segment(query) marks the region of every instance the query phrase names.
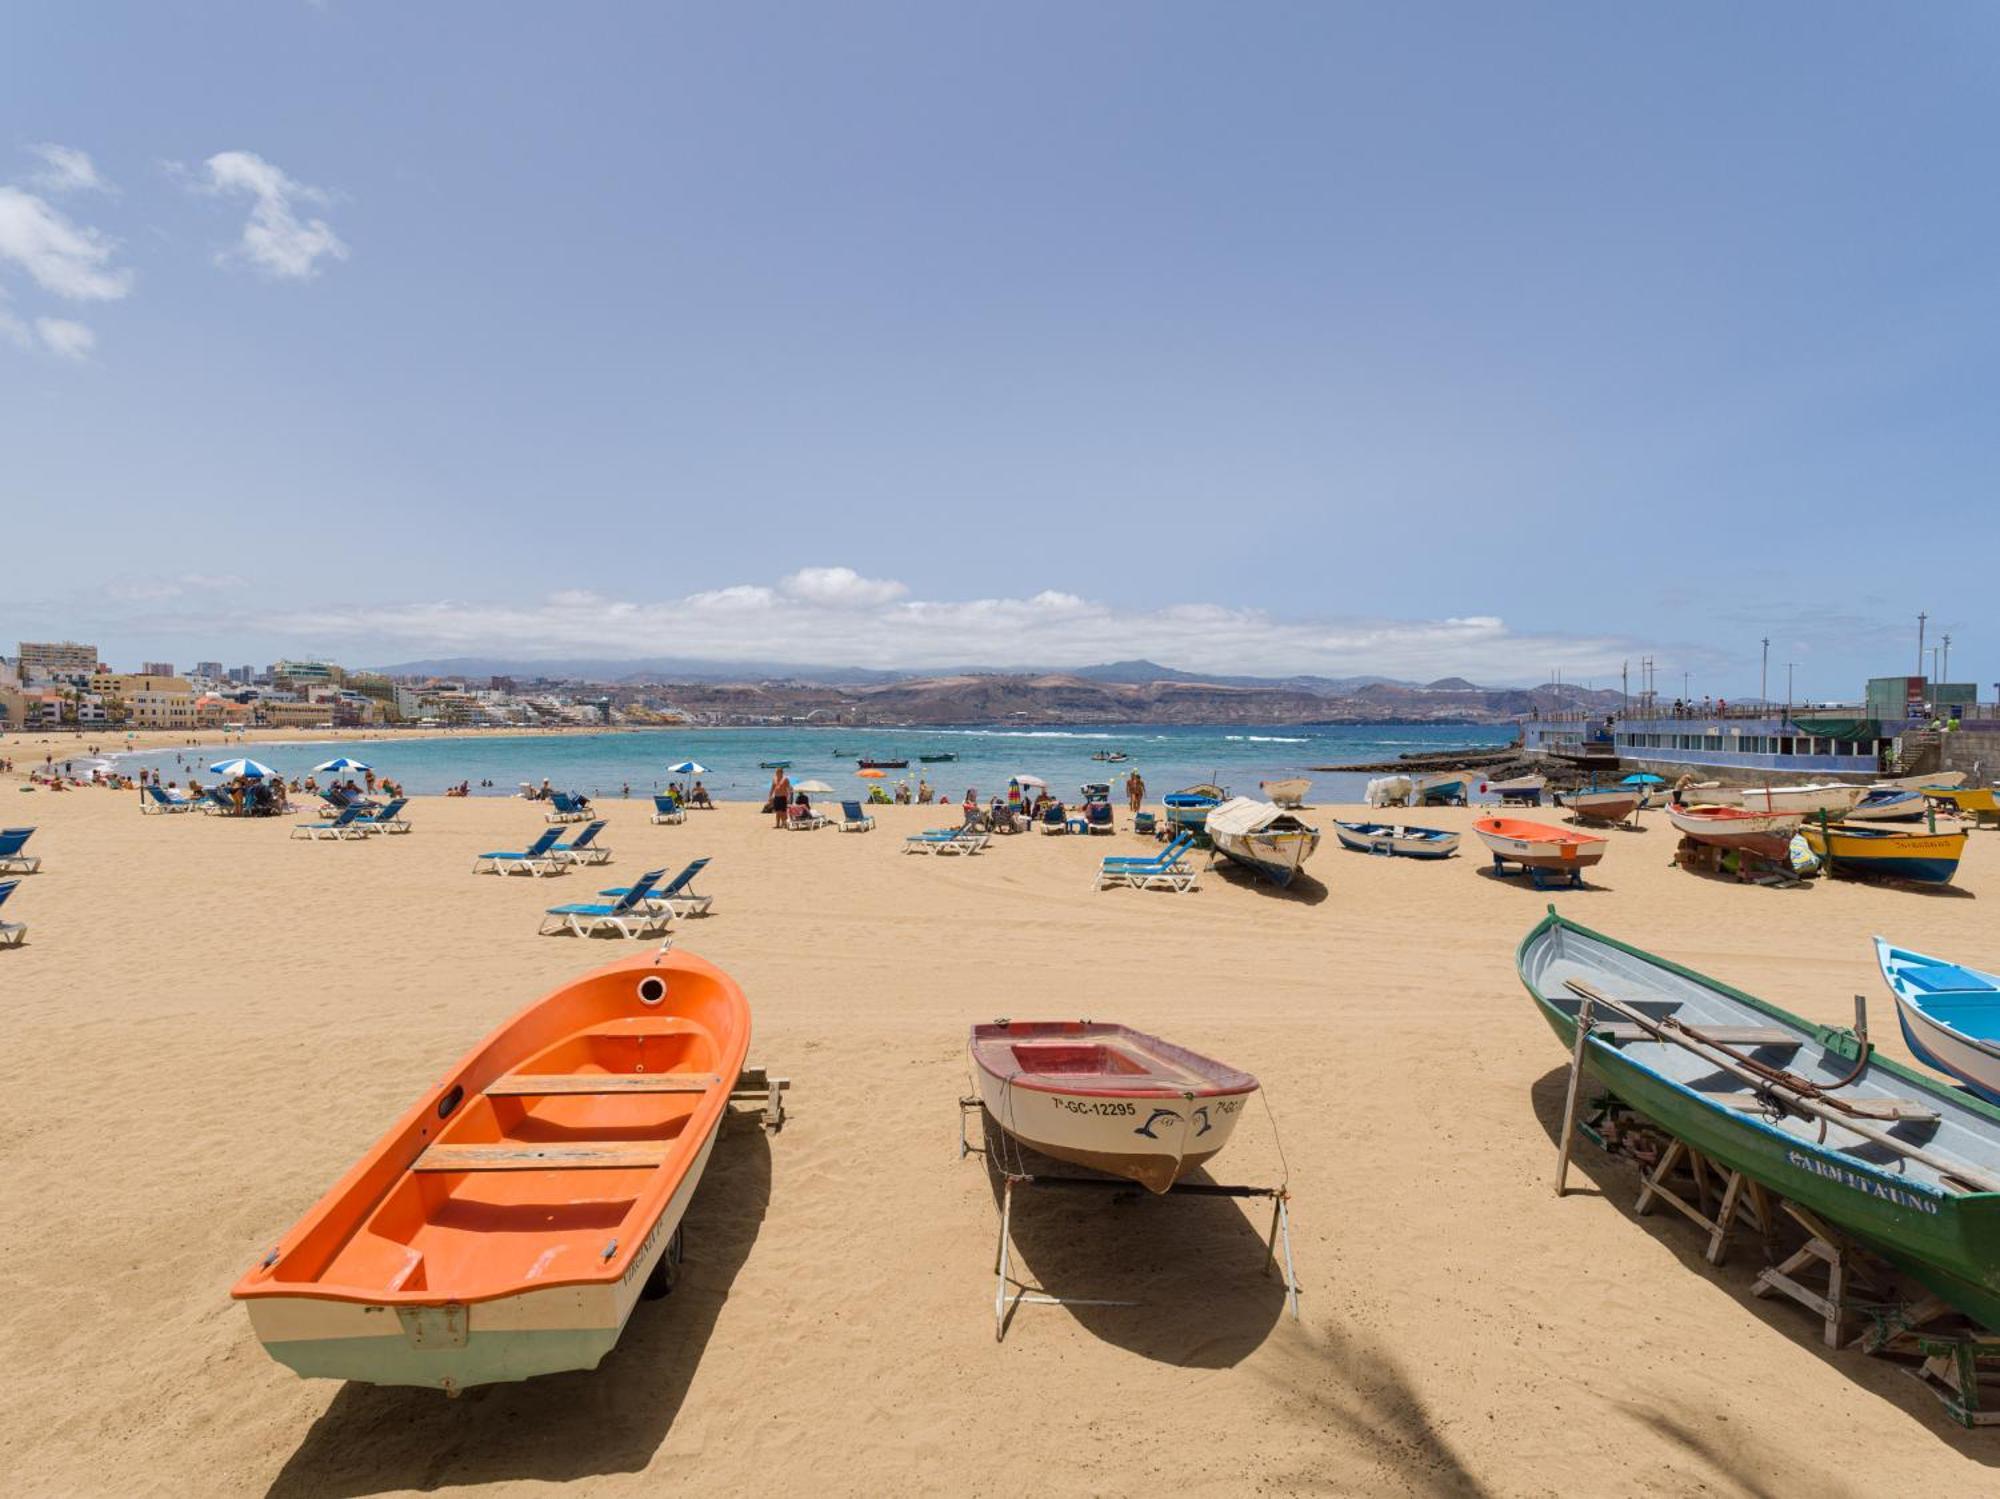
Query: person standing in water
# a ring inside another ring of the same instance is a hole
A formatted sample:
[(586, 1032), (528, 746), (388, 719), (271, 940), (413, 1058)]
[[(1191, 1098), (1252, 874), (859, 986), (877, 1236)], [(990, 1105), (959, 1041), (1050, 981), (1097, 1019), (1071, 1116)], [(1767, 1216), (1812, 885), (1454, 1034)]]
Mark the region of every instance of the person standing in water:
[(1141, 810), (1145, 792), (1145, 784), (1139, 770), (1135, 767), (1128, 775), (1125, 788), (1131, 812), (1135, 815)]

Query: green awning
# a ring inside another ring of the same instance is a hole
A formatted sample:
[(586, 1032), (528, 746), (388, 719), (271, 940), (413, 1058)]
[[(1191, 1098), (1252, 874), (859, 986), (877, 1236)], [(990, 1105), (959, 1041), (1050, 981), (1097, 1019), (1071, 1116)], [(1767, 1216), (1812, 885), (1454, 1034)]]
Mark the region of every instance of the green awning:
[(1855, 742), (1879, 737), (1875, 720), (1868, 718), (1812, 718), (1796, 717), (1791, 721), (1798, 732), (1813, 737), (1849, 742)]

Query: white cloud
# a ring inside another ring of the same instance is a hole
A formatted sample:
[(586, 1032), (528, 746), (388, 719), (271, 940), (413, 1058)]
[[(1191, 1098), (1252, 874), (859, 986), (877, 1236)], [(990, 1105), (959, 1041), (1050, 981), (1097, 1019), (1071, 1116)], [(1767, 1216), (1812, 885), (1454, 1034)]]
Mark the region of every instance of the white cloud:
[(318, 274), (321, 260), (345, 260), (351, 252), (323, 218), (300, 219), (295, 204), (326, 204), (327, 193), (294, 180), (274, 164), (248, 151), (226, 151), (207, 158), (203, 190), (218, 196), (242, 194), (253, 202), (238, 245), (216, 257), (220, 263), (242, 259), (263, 275), (279, 280), (309, 280)]
[(569, 655), (641, 657), (663, 653), (716, 660), (924, 670), (973, 665), (1071, 667), (1139, 656), (1187, 670), (1253, 675), (1379, 673), (1428, 679), (1455, 673), (1495, 682), (1539, 681), (1558, 666), (1570, 677), (1613, 677), (1633, 646), (1621, 638), (1524, 635), (1492, 616), (1416, 620), (1279, 618), (1260, 610), (1193, 602), (1146, 610), (1125, 609), (1051, 590), (1020, 598), (913, 600), (904, 584), (864, 578), (848, 568), (813, 568), (792, 574), (774, 587), (744, 584), (646, 603), (571, 590), (531, 605), (446, 601), (401, 605), (293, 610), (238, 621), (282, 638), (344, 644), (351, 650), (438, 654), (510, 653), (526, 657)]
[(0, 185), (0, 263), (9, 263), (23, 271), (45, 291), (77, 302), (118, 300), (132, 291), (133, 272), (112, 266), (115, 244), (106, 236), (89, 226), (79, 225), (41, 197), (16, 187)]
[(72, 320), (42, 317), (36, 320), (35, 327), (45, 347), (51, 352), (63, 358), (79, 361), (86, 359), (94, 349), (96, 340), (94, 332), (86, 325)]
[(41, 160), (42, 166), (30, 175), (28, 182), (44, 192), (56, 195), (85, 191), (110, 192), (114, 190), (111, 184), (101, 176), (89, 154), (79, 149), (52, 143), (42, 143), (27, 147), (28, 151)]

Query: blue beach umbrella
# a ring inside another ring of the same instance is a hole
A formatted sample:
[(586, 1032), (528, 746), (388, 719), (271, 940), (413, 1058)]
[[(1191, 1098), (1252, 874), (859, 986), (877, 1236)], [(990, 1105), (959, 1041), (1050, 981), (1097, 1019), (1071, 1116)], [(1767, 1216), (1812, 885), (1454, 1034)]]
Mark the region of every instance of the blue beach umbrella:
[(373, 768), (365, 763), (342, 755), (313, 767), (315, 772), (368, 772)]
[(277, 773), (267, 766), (248, 758), (235, 758), (216, 762), (209, 766), (209, 773), (227, 778), (243, 777), (252, 779), (275, 778)]
[(668, 766), (668, 773), (678, 775), (703, 775), (707, 773), (707, 768), (692, 759)]
[(1625, 777), (1620, 784), (1640, 786), (1661, 785), (1666, 784), (1663, 777), (1649, 773), (1636, 773)]

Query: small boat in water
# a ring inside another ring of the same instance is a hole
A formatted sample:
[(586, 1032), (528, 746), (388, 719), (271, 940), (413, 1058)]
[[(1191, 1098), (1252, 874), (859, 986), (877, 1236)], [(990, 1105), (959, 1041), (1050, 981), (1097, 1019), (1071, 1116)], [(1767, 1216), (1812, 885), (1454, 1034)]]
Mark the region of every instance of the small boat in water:
[(1290, 811), (1272, 804), (1237, 796), (1213, 808), (1206, 816), (1206, 829), (1215, 850), (1226, 858), (1281, 886), (1288, 885), (1299, 869), (1318, 847), (1321, 834)]
[(1271, 801), (1280, 807), (1294, 809), (1300, 808), (1311, 785), (1309, 778), (1288, 778), (1259, 783), (1260, 790), (1264, 791)]
[(1862, 821), (1916, 821), (1924, 817), (1928, 804), (1921, 791), (1896, 787), (1872, 787), (1867, 789), (1861, 800), (1846, 814), (1848, 819)]
[(1231, 1137), (1247, 1100), (1260, 1086), (1252, 1075), (1120, 1024), (1079, 1021), (1000, 1021), (972, 1026), (968, 1048), (984, 1108), (1002, 1132), (1055, 1159), (1129, 1179), (1160, 1194), (1219, 1152)]
[(1894, 996), (1902, 1032), (1914, 1055), (1929, 1065), (1959, 1080), (1988, 1102), (2000, 1106), (2000, 977), (1892, 945), (1878, 936), (1875, 941), (1879, 967)]
[(1447, 830), (1409, 826), (1335, 820), (1334, 827), (1337, 839), (1347, 849), (1366, 853), (1403, 856), (1424, 859), (1440, 859), (1450, 857), (1457, 849), (1461, 840), (1460, 833)]
[(1638, 810), (1645, 793), (1640, 787), (1619, 785), (1610, 787), (1591, 787), (1559, 794), (1558, 800), (1577, 817), (1585, 820), (1608, 823), (1624, 822)]
[(906, 769), (910, 761), (906, 759), (891, 759), (863, 758), (858, 761), (858, 769)]
[(1569, 985), (1579, 982), (1613, 1004), (1597, 1003), (1582, 1060), (1591, 1080), (1704, 1156), (1747, 1177), (1862, 1240), (1933, 1292), (1990, 1328), (2000, 1328), (2000, 1112), (1939, 1080), (1884, 1057), (1852, 1030), (1818, 1025), (1720, 982), (1561, 918), (1552, 912), (1525, 937), (1516, 954), (1519, 977), (1564, 1048), (1572, 1048), (1582, 996)]
[(1738, 807), (1688, 807), (1671, 804), (1665, 809), (1669, 822), (1684, 835), (1701, 843), (1748, 853), (1772, 861), (1788, 860), (1791, 841), (1802, 823), (1802, 814), (1757, 812)]
[[(428, 1091), (234, 1288), (267, 1352), (302, 1375), (447, 1390), (595, 1366), (615, 1344), (644, 1289), (666, 1289), (678, 1260), (680, 1221), (701, 1178), (746, 1055), (751, 1021), (744, 994), (722, 970), (693, 955), (677, 952), (628, 958), (575, 978), (502, 1024)], [(311, 1127), (311, 1116), (293, 1113), (282, 1127)]]
[(1094, 761), (1109, 763), (1123, 763), (1130, 759), (1128, 755), (1121, 751), (1108, 751), (1100, 750), (1093, 753), (1090, 758)]
[(769, 770), (789, 769), (793, 762), (789, 760), (759, 761), (759, 768)]
[(1828, 874), (1885, 878), (1921, 884), (1944, 885), (1952, 881), (1970, 835), (1967, 831), (1933, 832), (1841, 823), (1824, 824), (1808, 819), (1799, 830), (1812, 852), (1821, 858)]
[(959, 758), (957, 752), (945, 752), (933, 754), (923, 754), (918, 757), (920, 762), (925, 764), (954, 762)]
[(1528, 820), (1495, 816), (1476, 819), (1474, 829), (1493, 857), (1494, 868), (1504, 873), (1506, 864), (1516, 864), (1529, 873), (1539, 889), (1546, 874), (1566, 875), (1571, 884), (1581, 886), (1581, 870), (1600, 862), (1608, 845), (1604, 837)]

